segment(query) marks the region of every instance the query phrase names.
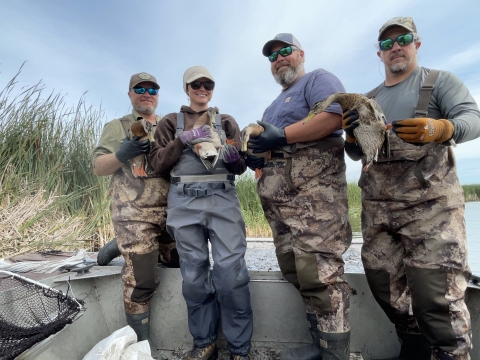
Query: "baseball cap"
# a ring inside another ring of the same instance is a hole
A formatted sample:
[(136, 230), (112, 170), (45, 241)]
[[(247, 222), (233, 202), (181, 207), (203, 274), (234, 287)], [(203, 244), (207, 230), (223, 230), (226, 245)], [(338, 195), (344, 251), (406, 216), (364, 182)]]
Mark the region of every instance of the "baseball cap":
[(410, 17), (394, 17), (386, 22), (380, 29), (379, 32), (378, 40), (380, 40), (382, 36), (383, 32), (384, 32), (388, 29), (394, 26), (399, 26), (404, 28), (413, 33), (417, 33), (417, 30), (414, 22), (412, 18)]
[(136, 74), (132, 75), (130, 80), (129, 87), (129, 91), (134, 87), (140, 83), (145, 82), (149, 82), (153, 84), (153, 85), (156, 89), (160, 89), (160, 86), (159, 86), (155, 77), (145, 72), (143, 72)]
[(211, 80), (213, 82), (215, 82), (212, 75), (211, 74), (205, 67), (201, 66), (195, 66), (188, 68), (185, 72), (183, 78), (183, 86), (184, 90), (188, 95), (187, 88), (187, 84), (189, 84), (198, 79), (203, 78), (207, 78)]
[(276, 42), (281, 42), (289, 45), (293, 45), (299, 48), (300, 49), (302, 49), (300, 42), (298, 40), (293, 34), (289, 33), (279, 33), (271, 40), (266, 43), (263, 48), (262, 52), (264, 56), (268, 56), (271, 55), (271, 49), (272, 45)]

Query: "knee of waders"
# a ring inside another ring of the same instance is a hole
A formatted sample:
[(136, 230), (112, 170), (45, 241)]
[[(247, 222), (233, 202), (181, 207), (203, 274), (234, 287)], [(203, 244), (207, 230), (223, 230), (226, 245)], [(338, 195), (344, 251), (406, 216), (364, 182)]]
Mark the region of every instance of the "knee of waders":
[(186, 299), (197, 303), (202, 303), (210, 297), (215, 291), (211, 283), (209, 272), (210, 264), (208, 260), (198, 263), (196, 263), (190, 259), (182, 258), (180, 260), (180, 267), (183, 279), (182, 288), (183, 294)]
[(300, 288), (300, 284), (298, 280), (296, 268), (295, 263), (295, 256), (293, 252), (285, 252), (287, 253), (278, 254), (277, 257), (278, 263), (281, 271), (286, 280), (291, 283), (299, 290)]
[(244, 258), (240, 257), (237, 261), (229, 266), (222, 266), (214, 263), (213, 272), (213, 280), (219, 302), (224, 306), (228, 308), (245, 309), (250, 306), (250, 296), (248, 286), (250, 279), (247, 267)]
[(157, 273), (158, 254), (158, 250), (143, 254), (139, 254), (133, 253), (129, 254), (132, 264), (135, 281), (135, 286), (132, 292), (131, 300), (138, 303), (143, 303), (149, 301), (153, 296), (159, 284)]
[(442, 269), (423, 269), (406, 266), (407, 281), (412, 295), (412, 309), (421, 331), (432, 347), (437, 347), (446, 352), (452, 352), (457, 349), (457, 343), (450, 319), (449, 308), (449, 304), (446, 298), (447, 284), (447, 272)]
[(371, 291), (375, 299), (380, 306), (386, 314), (390, 321), (395, 324), (401, 323), (395, 310), (390, 304), (391, 291), (390, 290), (390, 274), (386, 271), (382, 269), (372, 269), (364, 268), (367, 280)]
[(310, 299), (311, 304), (317, 313), (325, 315), (332, 313), (332, 304), (327, 285), (319, 280), (319, 271), (317, 263), (317, 258), (315, 254), (301, 254), (295, 256), (295, 263), (298, 280), (300, 287), (299, 291), (303, 297)]

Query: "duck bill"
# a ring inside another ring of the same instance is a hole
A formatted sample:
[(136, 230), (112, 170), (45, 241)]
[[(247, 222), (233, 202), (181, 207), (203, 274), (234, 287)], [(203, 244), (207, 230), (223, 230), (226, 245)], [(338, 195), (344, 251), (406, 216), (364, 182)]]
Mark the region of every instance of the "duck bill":
[(312, 119), (316, 114), (312, 112), (310, 112), (304, 120), (303, 123), (304, 124)]

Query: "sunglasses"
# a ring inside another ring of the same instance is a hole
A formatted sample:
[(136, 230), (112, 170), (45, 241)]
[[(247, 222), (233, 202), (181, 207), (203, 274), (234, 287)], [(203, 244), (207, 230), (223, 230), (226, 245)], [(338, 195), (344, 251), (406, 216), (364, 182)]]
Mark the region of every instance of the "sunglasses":
[(211, 91), (214, 89), (215, 83), (210, 81), (198, 81), (198, 80), (189, 84), (193, 90), (199, 90), (203, 84), (204, 89), (207, 91)]
[(149, 89), (142, 87), (134, 87), (133, 89), (136, 94), (144, 94), (147, 92), (151, 95), (157, 95), (159, 91), (159, 89), (149, 88)]
[(379, 49), (383, 51), (388, 50), (390, 50), (393, 46), (396, 41), (400, 46), (403, 46), (411, 44), (416, 38), (414, 34), (405, 34), (399, 36), (395, 38), (391, 38), (383, 40), (379, 42)]
[(282, 48), (277, 51), (273, 52), (272, 54), (268, 56), (269, 61), (272, 63), (276, 61), (278, 57), (279, 53), (282, 57), (285, 57), (291, 55), (294, 50), (298, 50), (300, 49), (294, 46), (287, 46)]

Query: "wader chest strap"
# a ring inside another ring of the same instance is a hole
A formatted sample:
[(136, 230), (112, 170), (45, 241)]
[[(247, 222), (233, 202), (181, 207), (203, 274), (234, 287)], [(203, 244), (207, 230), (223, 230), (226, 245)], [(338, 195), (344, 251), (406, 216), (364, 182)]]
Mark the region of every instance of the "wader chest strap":
[(417, 118), (422, 117), (426, 117), (428, 113), (428, 107), (431, 95), (433, 91), (435, 82), (439, 72), (438, 70), (430, 70), (420, 90), (420, 93), (414, 117)]
[(183, 133), (184, 127), (184, 115), (181, 111), (180, 113), (177, 113), (177, 123), (175, 137), (176, 138), (181, 134)]
[(129, 118), (128, 117), (124, 117), (120, 119), (120, 123), (121, 122), (125, 132), (126, 136), (128, 136), (131, 127), (131, 123)]

